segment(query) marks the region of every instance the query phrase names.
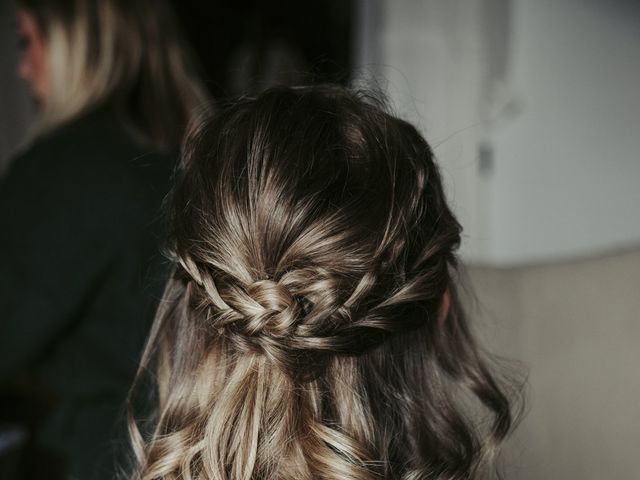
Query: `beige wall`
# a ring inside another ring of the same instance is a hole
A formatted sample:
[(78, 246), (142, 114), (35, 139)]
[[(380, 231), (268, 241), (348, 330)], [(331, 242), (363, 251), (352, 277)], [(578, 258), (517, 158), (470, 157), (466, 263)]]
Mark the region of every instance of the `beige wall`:
[(481, 331), (498, 352), (520, 359), (528, 366), (530, 387), (528, 414), (508, 448), (506, 471), (508, 479), (537, 479), (624, 480), (640, 478), (640, 249), (564, 263), (504, 269), (476, 267), (468, 269), (478, 301), (474, 309)]

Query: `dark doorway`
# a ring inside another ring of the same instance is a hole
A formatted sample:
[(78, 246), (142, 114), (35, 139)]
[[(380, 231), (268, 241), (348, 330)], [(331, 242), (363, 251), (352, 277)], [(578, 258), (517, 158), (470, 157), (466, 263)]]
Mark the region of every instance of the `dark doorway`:
[(267, 1), (251, 0), (231, 2), (192, 0), (174, 0), (174, 5), (198, 57), (210, 91), (217, 98), (247, 93), (254, 93), (274, 84), (304, 84), (324, 82), (344, 83), (348, 80), (351, 63), (351, 45), (353, 18), (353, 2), (349, 0), (329, 0), (317, 1), (281, 0)]

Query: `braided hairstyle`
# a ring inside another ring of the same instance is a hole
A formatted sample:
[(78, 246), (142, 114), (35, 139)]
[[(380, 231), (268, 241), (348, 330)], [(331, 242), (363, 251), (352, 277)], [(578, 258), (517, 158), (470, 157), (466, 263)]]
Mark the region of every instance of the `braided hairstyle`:
[[(176, 266), (157, 316), (140, 373), (153, 364), (157, 386), (157, 412), (149, 426), (132, 423), (132, 441), (137, 455), (134, 479), (292, 480), (313, 479), (472, 479), (492, 475), (492, 459), (512, 425), (511, 406), (505, 388), (490, 371), (471, 334), (461, 308), (453, 280), (461, 228), (448, 207), (431, 149), (414, 127), (390, 115), (372, 98), (334, 86), (271, 89), (254, 99), (242, 99), (197, 124), (187, 139), (177, 183), (171, 197), (171, 247)], [(469, 411), (468, 396), (480, 401)]]

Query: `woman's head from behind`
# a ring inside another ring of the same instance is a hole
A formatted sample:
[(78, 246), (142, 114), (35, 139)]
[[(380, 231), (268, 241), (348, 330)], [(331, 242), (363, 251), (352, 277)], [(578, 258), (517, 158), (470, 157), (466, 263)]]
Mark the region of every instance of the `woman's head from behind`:
[[(469, 478), (479, 473), (510, 428), (509, 402), (488, 371), (477, 350), (459, 306), (452, 277), (461, 229), (447, 205), (430, 147), (412, 126), (387, 114), (373, 102), (336, 86), (270, 90), (255, 99), (242, 100), (196, 128), (186, 143), (181, 174), (172, 196), (172, 247), (178, 267), (167, 288), (146, 357), (158, 354), (159, 408), (153, 434), (145, 441), (136, 436), (140, 468), (144, 478), (296, 479), (301, 478)], [(474, 427), (460, 401), (465, 392), (472, 392), (495, 418), (485, 433)]]
[(49, 130), (101, 104), (111, 103), (117, 106), (139, 133), (158, 146), (172, 145), (178, 141), (193, 109), (205, 99), (204, 92), (193, 70), (186, 47), (180, 35), (168, 2), (163, 0), (19, 0), (18, 24), (26, 48), (18, 72), (29, 84), (40, 105), (39, 131)]

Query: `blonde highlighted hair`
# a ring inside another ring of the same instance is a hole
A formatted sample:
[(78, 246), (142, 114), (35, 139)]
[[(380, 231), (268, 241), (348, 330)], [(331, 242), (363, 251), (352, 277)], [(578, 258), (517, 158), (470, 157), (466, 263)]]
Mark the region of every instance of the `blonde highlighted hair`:
[[(253, 99), (243, 99), (197, 125), (186, 142), (179, 179), (171, 197), (171, 247), (175, 266), (154, 325), (131, 401), (146, 379), (155, 384), (155, 415), (129, 425), (136, 458), (133, 479), (295, 480), (328, 479), (472, 479), (492, 476), (495, 454), (513, 424), (508, 385), (498, 380), (474, 341), (456, 293), (455, 270), (460, 227), (447, 205), (430, 147), (412, 126), (387, 114), (372, 99), (332, 86), (272, 89)], [(474, 417), (466, 407), (469, 394), (478, 400), (487, 417)]]
[(193, 60), (174, 20), (174, 14), (165, 0), (19, 0), (20, 6), (34, 15), (44, 35), (50, 86), (46, 101), (39, 112), (36, 133), (43, 133), (71, 120), (102, 104), (112, 103), (140, 137), (160, 148), (178, 145), (184, 130), (195, 109), (207, 102), (207, 95), (194, 69)]

